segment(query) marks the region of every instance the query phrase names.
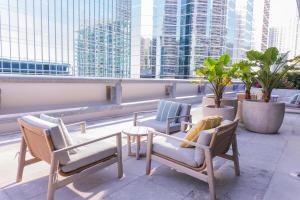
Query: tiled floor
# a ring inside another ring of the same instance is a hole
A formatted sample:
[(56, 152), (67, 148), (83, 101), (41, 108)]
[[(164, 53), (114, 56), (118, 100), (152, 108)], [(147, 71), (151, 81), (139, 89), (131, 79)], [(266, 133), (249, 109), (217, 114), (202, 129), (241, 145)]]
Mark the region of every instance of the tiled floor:
[[(294, 114), (286, 114), (284, 123), (280, 130), (280, 134), (276, 135), (264, 135), (249, 132), (243, 129), (242, 124), (238, 129), (238, 142), (240, 155), (241, 177), (235, 177), (232, 163), (219, 159), (215, 159), (217, 194), (218, 199), (251, 200), (295, 200), (300, 199), (300, 181), (294, 179), (289, 176), (289, 172), (300, 170), (300, 115)], [(173, 199), (171, 200), (184, 199), (190, 200), (197, 199), (208, 199), (208, 188), (207, 184), (162, 165), (155, 163), (153, 165), (154, 169), (151, 176), (145, 176), (145, 158), (138, 160), (127, 156), (126, 138), (124, 137), (123, 143), (124, 147), (123, 155), (124, 159), (124, 170), (125, 176), (121, 180), (117, 179), (117, 171), (115, 165), (109, 167), (83, 179), (58, 190), (55, 195), (56, 199), (97, 199), (121, 200)], [(43, 162), (26, 167), (24, 173), (23, 182), (16, 184), (14, 179), (16, 175), (17, 161), (16, 153), (18, 152), (19, 144), (0, 145), (0, 200), (9, 200), (46, 199), (47, 186), (49, 166)], [(99, 120), (89, 123), (91, 130), (87, 135), (96, 136), (122, 130), (122, 128), (127, 127), (132, 125), (132, 116), (126, 116), (105, 120)], [(195, 106), (192, 111), (195, 121), (201, 117), (201, 107)]]

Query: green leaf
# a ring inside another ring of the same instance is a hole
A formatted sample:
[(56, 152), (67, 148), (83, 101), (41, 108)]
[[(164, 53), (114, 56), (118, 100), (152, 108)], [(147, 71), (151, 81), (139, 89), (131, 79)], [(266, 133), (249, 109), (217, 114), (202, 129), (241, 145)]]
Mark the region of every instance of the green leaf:
[(209, 57), (204, 60), (204, 65), (207, 66), (212, 66), (218, 63), (217, 62), (217, 61), (212, 58)]
[(230, 56), (227, 54), (223, 54), (221, 57), (220, 55), (219, 62), (221, 62), (225, 65), (228, 65), (230, 61)]
[(261, 59), (263, 55), (264, 54), (258, 51), (252, 50), (251, 50), (247, 52), (246, 53), (246, 57), (247, 57), (249, 61), (256, 61)]
[(277, 48), (275, 47), (271, 47), (269, 48), (264, 52), (263, 57), (263, 61), (265, 65), (274, 65), (272, 64), (276, 63), (277, 59), (279, 55), (279, 52)]

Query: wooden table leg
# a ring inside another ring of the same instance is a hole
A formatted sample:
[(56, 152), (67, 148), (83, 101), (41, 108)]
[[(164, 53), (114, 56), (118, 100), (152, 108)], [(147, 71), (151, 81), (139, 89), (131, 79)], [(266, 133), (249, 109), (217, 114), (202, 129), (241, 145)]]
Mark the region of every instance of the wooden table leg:
[(132, 155), (131, 150), (131, 139), (130, 135), (127, 135), (127, 140), (128, 152), (128, 156), (131, 156)]
[(136, 137), (136, 159), (139, 160), (140, 156), (140, 140), (141, 142), (140, 137), (139, 135), (137, 136)]

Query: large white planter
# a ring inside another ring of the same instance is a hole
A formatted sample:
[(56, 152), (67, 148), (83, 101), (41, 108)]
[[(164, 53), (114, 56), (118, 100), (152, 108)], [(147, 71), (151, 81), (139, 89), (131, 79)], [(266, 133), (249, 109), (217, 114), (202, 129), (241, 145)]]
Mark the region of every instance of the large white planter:
[(203, 117), (212, 116), (218, 115), (223, 117), (223, 119), (225, 119), (233, 121), (235, 118), (236, 112), (234, 107), (230, 106), (224, 106), (220, 108), (216, 108), (212, 105), (205, 105), (207, 106), (202, 106), (203, 112)]
[[(221, 106), (230, 106), (234, 107), (235, 114), (237, 111), (238, 103), (237, 98), (231, 97), (223, 97), (221, 100)], [(202, 102), (202, 106), (204, 107), (208, 105), (215, 105), (215, 103), (214, 96), (205, 96), (204, 98), (203, 96)]]
[(284, 103), (276, 102), (272, 102), (266, 103), (261, 101), (245, 100), (243, 102), (242, 116), (245, 127), (247, 129), (254, 132), (261, 133), (277, 133), (282, 124), (284, 116), (285, 110), (285, 105)]

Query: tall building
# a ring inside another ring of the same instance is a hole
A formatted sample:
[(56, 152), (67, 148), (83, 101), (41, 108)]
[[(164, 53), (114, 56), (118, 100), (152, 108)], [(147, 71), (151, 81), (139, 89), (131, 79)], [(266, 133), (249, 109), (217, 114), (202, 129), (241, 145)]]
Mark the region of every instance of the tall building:
[[(231, 55), (233, 62), (238, 61), (245, 58), (245, 52), (251, 49), (253, 10), (253, 0), (159, 0), (155, 0), (152, 4), (148, 5), (148, 9), (153, 8), (153, 16), (151, 45), (147, 46), (147, 52), (152, 52), (149, 61), (148, 70), (141, 70), (141, 76), (149, 76), (151, 72), (153, 76), (183, 78), (194, 75), (195, 69), (200, 67), (207, 56), (217, 58), (222, 54), (227, 53)], [(143, 40), (141, 37), (137, 40), (140, 48)], [(143, 28), (144, 21), (141, 20), (137, 23)], [(143, 3), (139, 4), (136, 2), (137, 7), (141, 8)], [(142, 20), (143, 13), (141, 12), (138, 18)], [(146, 61), (144, 59), (139, 61), (136, 59), (137, 63)], [(140, 63), (143, 69), (144, 63)], [(141, 51), (137, 51), (142, 55)], [(132, 42), (134, 43), (135, 37)]]
[(267, 49), (268, 45), (268, 35), (269, 25), (270, 9), (270, 0), (264, 0), (264, 4), (263, 19), (263, 23), (262, 34), (261, 38), (262, 36), (261, 50), (263, 51)]
[(178, 65), (178, 45), (179, 35), (177, 31), (179, 27), (178, 20), (178, 5), (180, 1), (176, 0), (155, 0), (153, 8), (154, 8), (153, 15), (153, 45), (155, 58), (152, 62), (155, 62), (155, 68), (156, 76), (167, 77), (176, 75), (176, 69)]
[(289, 52), (289, 53), (288, 57), (291, 58), (300, 55), (300, 22), (298, 17), (294, 17), (296, 18), (289, 20), (289, 22), (282, 26), (270, 27), (269, 34), (269, 47), (277, 47), (280, 53), (284, 53)]
[(232, 58), (232, 62), (237, 62), (245, 58), (246, 56), (246, 52), (251, 49), (252, 30), (253, 14), (253, 0), (236, 0), (235, 11), (235, 24), (233, 30), (234, 28), (234, 37)]
[(155, 77), (155, 65), (152, 61), (153, 56), (152, 55), (153, 46), (152, 42), (153, 28), (153, 0), (132, 0), (132, 11), (131, 30), (132, 30), (131, 34), (132, 38), (131, 43), (131, 77), (136, 78), (142, 77), (143, 78), (151, 78)]
[[(77, 39), (75, 42), (75, 54), (77, 61), (78, 76), (110, 77), (130, 77), (130, 52), (131, 46), (130, 39), (131, 29), (130, 31), (131, 23), (130, 25), (131, 15), (131, 5), (130, 0), (118, 0), (116, 1), (106, 0), (100, 3), (104, 5), (99, 4), (100, 13), (94, 13), (94, 22), (87, 21), (88, 23), (81, 25), (79, 30)], [(90, 10), (86, 10), (91, 14)]]
[[(9, 73), (7, 69), (7, 62), (10, 62), (10, 73), (35, 74), (56, 74), (60, 75), (66, 72), (59, 70), (67, 67), (67, 75), (91, 76), (130, 77), (130, 40), (131, 0), (56, 0), (26, 0), (22, 1), (16, 0), (0, 1), (0, 56), (2, 73), (5, 66), (5, 73)], [(18, 62), (20, 70), (15, 70)], [(27, 63), (27, 72), (23, 69)], [(54, 72), (49, 73), (48, 68)]]
[(252, 44), (252, 49), (258, 50), (259, 51), (263, 51), (267, 49), (268, 45), (268, 38), (269, 32), (268, 34), (269, 27), (270, 7), (270, 0), (254, 0), (253, 5), (253, 23)]

